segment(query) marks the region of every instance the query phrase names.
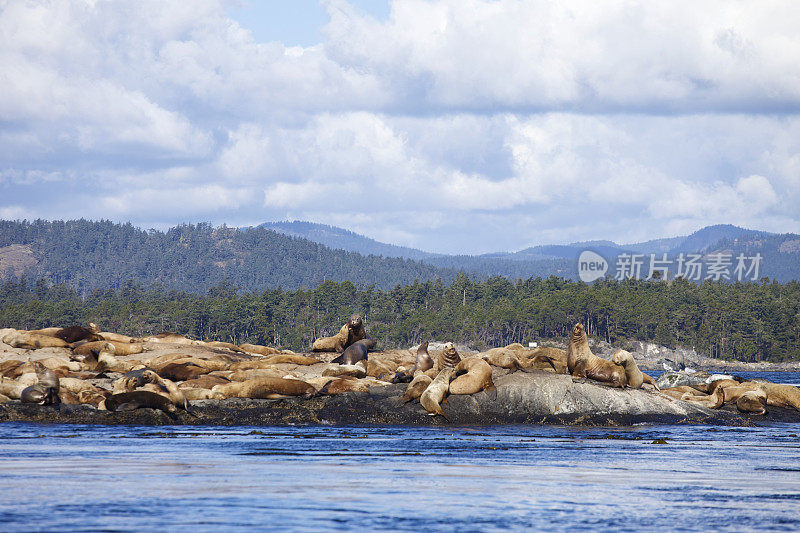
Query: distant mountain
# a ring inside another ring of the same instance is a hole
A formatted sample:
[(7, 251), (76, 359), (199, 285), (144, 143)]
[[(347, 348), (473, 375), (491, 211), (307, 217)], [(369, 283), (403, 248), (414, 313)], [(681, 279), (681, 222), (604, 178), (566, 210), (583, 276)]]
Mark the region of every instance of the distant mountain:
[(366, 255), (403, 258), (417, 260), (435, 257), (438, 255), (411, 248), (382, 243), (375, 240), (338, 227), (302, 221), (263, 222), (259, 227), (272, 230), (289, 236), (307, 239), (324, 245), (333, 249), (339, 249)]

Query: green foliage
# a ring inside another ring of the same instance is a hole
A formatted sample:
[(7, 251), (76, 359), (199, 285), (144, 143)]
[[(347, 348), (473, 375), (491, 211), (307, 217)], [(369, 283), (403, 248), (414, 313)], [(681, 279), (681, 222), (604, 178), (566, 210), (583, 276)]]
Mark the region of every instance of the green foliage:
[(514, 283), (498, 276), (479, 283), (460, 274), (448, 286), (441, 280), (417, 281), (382, 291), (373, 285), (357, 286), (350, 282), (325, 281), (312, 289), (269, 289), (259, 292), (237, 292), (235, 283), (225, 279), (202, 295), (172, 290), (157, 284), (146, 287), (132, 280), (110, 290), (96, 290), (82, 298), (74, 288), (46, 281), (10, 280), (0, 286), (0, 326), (27, 329), (97, 322), (103, 329), (139, 336), (170, 330), (196, 338), (272, 345), (307, 351), (315, 338), (334, 334), (353, 312), (362, 314), (371, 335), (385, 347), (407, 347), (425, 340), (457, 341), (481, 348), (567, 336), (576, 322), (583, 323), (590, 335), (627, 348), (629, 339), (692, 347), (710, 356), (748, 361), (766, 360), (781, 361), (800, 359), (800, 282), (778, 283), (727, 283), (707, 281), (699, 285), (681, 279), (670, 282), (602, 279), (590, 285), (560, 278), (532, 278)]

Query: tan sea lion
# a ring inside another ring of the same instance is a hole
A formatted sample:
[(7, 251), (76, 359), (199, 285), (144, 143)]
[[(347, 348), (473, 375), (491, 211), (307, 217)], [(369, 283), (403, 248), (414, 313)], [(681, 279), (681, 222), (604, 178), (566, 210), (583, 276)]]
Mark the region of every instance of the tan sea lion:
[(454, 367), (446, 366), (439, 373), (436, 377), (420, 396), (420, 402), (429, 414), (434, 415), (438, 414), (448, 419), (441, 407), (441, 403), (445, 398), (449, 389), (450, 379), (454, 371)]
[(432, 382), (433, 378), (430, 377), (423, 372), (418, 372), (406, 388), (403, 398), (404, 403), (418, 399)]
[(115, 357), (116, 349), (113, 343), (106, 342), (97, 355), (97, 363), (94, 370), (98, 372), (106, 371), (119, 372), (124, 373), (145, 366), (137, 362), (121, 361)]
[(129, 336), (112, 332), (102, 331), (98, 333), (104, 340), (112, 342), (127, 343), (134, 343), (134, 338)]
[(262, 377), (282, 378), (285, 376), (295, 377), (294, 375), (287, 371), (275, 368), (265, 368), (261, 369), (238, 370), (229, 375), (228, 381), (245, 381)]
[(337, 334), (331, 337), (323, 337), (315, 340), (312, 346), (312, 351), (317, 352), (341, 352), (351, 345), (358, 341), (366, 338), (366, 332), (361, 317), (355, 313), (347, 323), (342, 326)]
[(718, 388), (713, 394), (704, 396), (699, 396), (690, 392), (686, 392), (681, 398), (680, 400), (712, 409), (717, 409), (723, 405), (724, 399), (723, 389)]
[(148, 382), (162, 387), (167, 397), (177, 406), (189, 410), (189, 404), (183, 392), (172, 380), (166, 379), (160, 376), (155, 372), (151, 370), (144, 370), (142, 373), (143, 378)]
[(573, 329), (567, 351), (567, 357), (568, 369), (574, 379), (589, 378), (616, 387), (625, 388), (627, 381), (625, 369), (609, 361), (596, 356), (589, 350), (588, 339), (581, 324), (577, 323)]
[(368, 392), (369, 388), (368, 384), (362, 380), (348, 376), (343, 376), (332, 380), (325, 384), (320, 390), (320, 394), (335, 395), (353, 391), (362, 392)]
[(18, 331), (5, 335), (1, 341), (14, 348), (30, 349), (49, 348), (55, 347), (59, 348), (64, 347), (69, 347), (69, 343), (61, 339), (54, 336), (35, 334)]
[(767, 395), (766, 401), (767, 405), (778, 407), (793, 408), (800, 411), (800, 389), (794, 386), (786, 384), (778, 384), (766, 382), (760, 384), (762, 389)]
[(242, 382), (234, 382), (227, 384), (217, 385), (212, 388), (212, 398), (219, 399), (234, 397), (259, 399), (280, 398), (290, 396), (302, 396), (306, 398), (310, 398), (316, 395), (316, 389), (311, 385), (300, 380), (279, 378), (258, 378)]
[(745, 391), (736, 401), (737, 409), (741, 412), (752, 413), (760, 415), (768, 414), (765, 406), (767, 402), (767, 394), (762, 390)]
[(268, 355), (279, 354), (280, 350), (270, 347), (252, 344), (240, 344), (238, 347), (246, 352), (261, 355)]
[(40, 335), (44, 335), (51, 336), (55, 337), (57, 333), (64, 328), (58, 327), (48, 327), (44, 328), (35, 330), (29, 330), (28, 333)]
[(30, 385), (21, 383), (14, 379), (4, 377), (0, 377), (0, 394), (1, 394), (15, 400), (19, 400), (23, 390)]
[(390, 381), (395, 374), (395, 370), (397, 369), (397, 364), (392, 361), (393, 360), (382, 358), (375, 358), (367, 360), (367, 376)]
[(474, 357), (461, 360), (455, 367), (453, 375), (457, 377), (450, 382), (449, 389), (450, 394), (473, 394), (483, 390), (496, 390), (492, 378), (492, 370), (490, 365), (482, 359)]
[(662, 389), (661, 388), (660, 392), (669, 396), (676, 399), (681, 399), (686, 394), (690, 394), (698, 397), (699, 398), (703, 398), (708, 395), (692, 387), (688, 386), (677, 386), (668, 388)]
[(106, 343), (111, 343), (115, 348), (115, 356), (125, 356), (138, 354), (143, 352), (144, 348), (142, 344), (134, 343), (126, 343), (115, 341), (92, 341), (73, 348), (73, 353), (77, 355), (87, 356), (91, 354), (92, 351), (98, 352), (103, 348)]
[(206, 341), (205, 344), (207, 346), (224, 349), (239, 353), (245, 353), (245, 351), (237, 345), (231, 343), (220, 341)]
[(219, 376), (214, 376), (206, 374), (191, 380), (185, 381), (178, 386), (182, 388), (210, 389), (219, 384), (229, 383), (232, 380)]
[(178, 344), (195, 345), (201, 344), (201, 341), (193, 340), (179, 334), (170, 332), (164, 332), (156, 335), (144, 337), (141, 339), (134, 339), (138, 342), (145, 342), (168, 343)]
[(94, 391), (82, 390), (77, 393), (78, 399), (81, 404), (89, 404), (97, 406), (106, 399), (106, 397), (111, 395), (108, 391), (98, 389)]
[(461, 358), (452, 342), (447, 342), (444, 346), (437, 359), (437, 368), (440, 370), (446, 368), (454, 368), (461, 360)]
[(612, 362), (623, 367), (625, 370), (627, 382), (627, 386), (634, 388), (641, 388), (644, 383), (651, 385), (657, 390), (660, 390), (654, 379), (650, 376), (641, 372), (638, 367), (633, 356), (630, 352), (623, 350), (617, 350), (612, 356)]

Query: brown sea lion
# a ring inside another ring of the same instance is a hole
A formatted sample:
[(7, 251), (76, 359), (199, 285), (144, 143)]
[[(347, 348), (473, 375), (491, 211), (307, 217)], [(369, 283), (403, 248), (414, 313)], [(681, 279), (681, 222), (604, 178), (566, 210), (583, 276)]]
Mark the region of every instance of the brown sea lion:
[(710, 394), (714, 392), (718, 387), (730, 387), (737, 386), (741, 383), (732, 379), (720, 379), (708, 383), (704, 383), (692, 385), (695, 389)]
[(483, 390), (496, 390), (492, 378), (492, 370), (490, 365), (482, 359), (475, 357), (471, 357), (460, 361), (454, 368), (453, 376), (458, 376), (450, 382), (449, 389), (450, 394), (473, 394)]
[(461, 358), (452, 342), (447, 342), (444, 346), (437, 359), (437, 367), (440, 371), (445, 368), (454, 368), (461, 360)]
[(657, 390), (659, 390), (655, 380), (650, 376), (640, 371), (635, 361), (633, 356), (630, 352), (623, 350), (617, 350), (612, 356), (612, 362), (623, 367), (625, 370), (627, 381), (627, 386), (634, 388), (641, 388), (644, 383), (651, 385)]
[(352, 365), (362, 360), (367, 361), (368, 357), (368, 350), (365, 345), (359, 342), (356, 342), (345, 349), (342, 354), (331, 361), (331, 363), (345, 364)]
[(214, 376), (206, 374), (194, 379), (185, 381), (178, 386), (181, 388), (210, 389), (219, 384), (229, 383), (231, 380), (221, 376)]
[(627, 381), (627, 376), (624, 368), (609, 361), (596, 356), (589, 350), (588, 339), (581, 324), (577, 323), (573, 328), (567, 352), (568, 369), (574, 380), (588, 378), (616, 387), (625, 388)]
[(366, 367), (367, 375), (368, 376), (387, 381), (391, 381), (397, 368), (397, 363), (387, 358), (380, 358), (379, 357), (368, 359)]
[(183, 392), (172, 380), (166, 379), (160, 376), (155, 372), (151, 370), (144, 370), (142, 374), (145, 380), (149, 383), (157, 385), (161, 387), (166, 395), (177, 407), (181, 407), (188, 411), (190, 406)]
[(406, 388), (403, 399), (404, 403), (418, 399), (431, 383), (434, 379), (422, 372), (420, 372), (415, 375), (413, 379)]
[(20, 400), (24, 403), (36, 403), (42, 405), (58, 405), (60, 402), (59, 394), (60, 386), (59, 378), (54, 371), (46, 367), (37, 361), (34, 364), (38, 380), (37, 384), (24, 388), (20, 395)]
[(429, 341), (424, 341), (417, 349), (415, 363), (413, 367), (409, 370), (396, 373), (390, 382), (395, 383), (408, 383), (412, 381), (417, 372), (424, 372), (432, 368), (433, 368), (434, 362), (428, 352)]
[[(567, 356), (566, 351), (558, 348), (550, 347), (537, 347), (529, 352), (529, 358), (533, 359), (539, 356), (546, 357), (550, 362), (555, 368), (557, 373), (564, 374), (567, 370)], [(546, 369), (543, 365), (542, 369)]]
[(157, 409), (169, 413), (177, 413), (177, 408), (169, 398), (161, 394), (149, 391), (141, 390), (110, 395), (99, 404), (109, 411), (128, 411), (143, 408), (148, 408)]
[(300, 380), (279, 378), (259, 378), (241, 382), (234, 382), (227, 384), (217, 385), (212, 388), (212, 398), (219, 399), (234, 397), (259, 399), (270, 398), (280, 398), (290, 396), (302, 396), (306, 398), (310, 398), (316, 395), (316, 389), (311, 385)]
[(441, 403), (445, 398), (449, 389), (450, 379), (454, 371), (454, 367), (449, 366), (442, 369), (436, 377), (420, 396), (420, 402), (429, 414), (434, 415), (438, 414), (448, 419), (441, 407)]
[(157, 374), (164, 378), (174, 381), (185, 381), (194, 379), (202, 375), (206, 374), (211, 371), (208, 369), (193, 363), (169, 363), (157, 369)]
[(794, 386), (786, 384), (778, 384), (766, 382), (760, 383), (761, 389), (767, 394), (766, 403), (770, 406), (790, 408), (790, 407), (800, 411), (800, 389)]
[(354, 314), (347, 323), (342, 326), (337, 334), (331, 337), (323, 337), (315, 340), (312, 346), (312, 351), (317, 352), (341, 352), (354, 343), (367, 337), (363, 322), (359, 315)]
[(767, 410), (765, 406), (767, 402), (767, 394), (762, 390), (745, 391), (736, 401), (737, 409), (741, 412), (751, 413), (761, 415), (767, 414)]
[(57, 331), (54, 336), (68, 343), (73, 343), (84, 340), (91, 341), (100, 341), (104, 340), (97, 332), (80, 326), (70, 326)]

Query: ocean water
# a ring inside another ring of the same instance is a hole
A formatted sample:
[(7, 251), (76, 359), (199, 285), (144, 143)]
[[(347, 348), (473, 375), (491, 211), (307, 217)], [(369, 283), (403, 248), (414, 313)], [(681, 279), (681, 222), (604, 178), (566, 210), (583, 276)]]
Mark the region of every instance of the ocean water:
[(552, 426), (437, 427), (121, 427), (0, 423), (0, 523), (3, 531), (141, 531), (145, 530), (208, 531), (256, 529), (278, 531), (375, 530), (478, 531), (532, 530), (672, 531), (790, 531), (800, 529), (800, 424), (776, 423), (744, 428), (715, 426), (636, 426), (629, 428), (583, 428)]

